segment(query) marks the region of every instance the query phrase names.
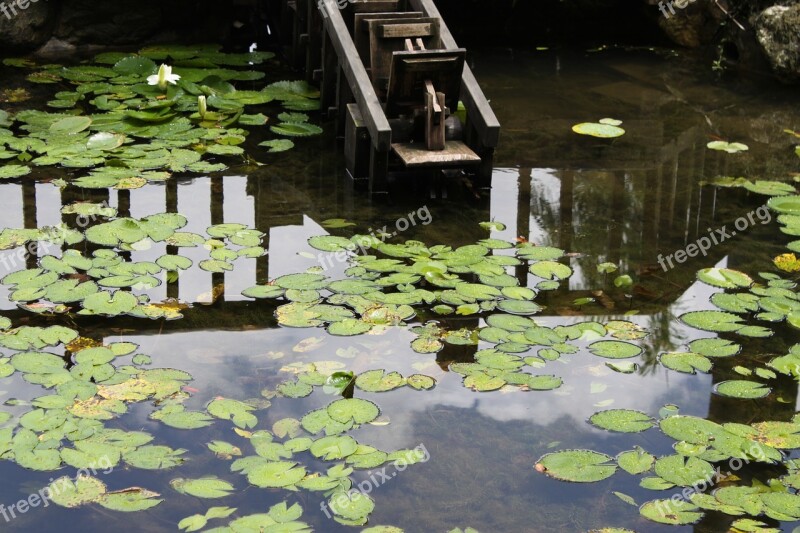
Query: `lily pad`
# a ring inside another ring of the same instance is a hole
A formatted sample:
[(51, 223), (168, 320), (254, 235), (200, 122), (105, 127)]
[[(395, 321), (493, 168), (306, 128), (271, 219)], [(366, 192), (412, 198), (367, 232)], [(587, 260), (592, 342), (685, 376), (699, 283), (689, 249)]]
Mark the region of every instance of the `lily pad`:
[(661, 500), (655, 500), (647, 502), (640, 507), (640, 514), (644, 517), (655, 522), (673, 525), (687, 525), (696, 523), (703, 517), (703, 513), (699, 512), (699, 508), (694, 504), (681, 499), (674, 501), (670, 499), (665, 499)]
[(654, 421), (651, 417), (640, 411), (621, 409), (613, 409), (595, 413), (589, 418), (589, 422), (598, 428), (613, 431), (627, 433), (636, 433), (647, 430), (655, 425)]
[(555, 479), (574, 482), (594, 482), (603, 480), (613, 475), (617, 467), (613, 463), (613, 459), (607, 455), (589, 450), (565, 450), (544, 455), (537, 461), (536, 469)]
[(719, 311), (695, 311), (681, 315), (680, 320), (692, 327), (706, 331), (723, 332), (732, 332), (741, 329), (745, 325), (740, 323), (742, 319), (738, 316), (733, 314)]
[(771, 390), (768, 386), (756, 382), (740, 380), (730, 380), (718, 383), (715, 388), (715, 392), (721, 395), (735, 398), (746, 399), (754, 399), (766, 397), (770, 394)]
[(379, 416), (380, 412), (379, 408), (373, 403), (366, 400), (355, 398), (337, 400), (328, 405), (327, 410), (328, 416), (335, 421), (342, 423), (347, 423), (352, 421), (357, 424), (364, 424), (373, 421)]
[(589, 351), (595, 355), (612, 359), (623, 359), (635, 357), (639, 355), (643, 352), (642, 348), (634, 344), (627, 342), (606, 340), (593, 343), (588, 347)]
[(625, 130), (615, 125), (599, 123), (581, 123), (572, 127), (572, 131), (579, 134), (584, 135), (601, 138), (616, 138), (626, 134)]
[(737, 153), (749, 150), (748, 146), (742, 143), (734, 142), (733, 143), (724, 141), (713, 141), (706, 144), (709, 149), (720, 151), (724, 151), (728, 153)]
[(735, 270), (724, 268), (706, 268), (697, 272), (697, 278), (703, 282), (716, 287), (728, 289), (739, 288), (748, 288), (753, 284), (753, 280), (747, 275), (741, 272)]
[(180, 493), (206, 499), (219, 498), (227, 496), (235, 490), (232, 484), (226, 481), (212, 476), (196, 479), (176, 478), (169, 482), (172, 488)]

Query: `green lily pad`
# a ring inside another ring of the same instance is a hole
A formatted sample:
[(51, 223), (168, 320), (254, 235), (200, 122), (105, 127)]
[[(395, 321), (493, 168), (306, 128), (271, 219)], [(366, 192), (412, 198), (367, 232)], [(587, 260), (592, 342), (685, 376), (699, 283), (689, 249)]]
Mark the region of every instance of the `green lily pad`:
[(355, 398), (337, 400), (328, 405), (327, 410), (328, 416), (333, 420), (344, 424), (352, 421), (357, 424), (364, 424), (373, 421), (379, 416), (380, 412), (379, 408), (373, 403), (366, 400)]
[(695, 457), (685, 457), (677, 454), (659, 458), (655, 463), (655, 473), (663, 479), (678, 486), (684, 486), (686, 487), (696, 485), (702, 481), (713, 479), (714, 469), (711, 463)]
[(358, 375), (355, 382), (356, 386), (365, 391), (370, 392), (386, 392), (405, 385), (405, 380), (398, 372), (391, 372), (387, 374), (384, 370), (370, 370)]
[(314, 248), (321, 251), (332, 252), (355, 250), (356, 246), (351, 240), (343, 237), (331, 236), (315, 236), (308, 239), (309, 244)]
[(694, 504), (681, 499), (676, 501), (669, 499), (655, 500), (647, 502), (640, 507), (640, 514), (644, 517), (655, 522), (673, 525), (687, 525), (696, 523), (703, 517), (703, 513), (699, 512), (699, 508)]
[(636, 449), (619, 453), (616, 458), (617, 464), (625, 471), (633, 475), (639, 475), (649, 471), (653, 467), (656, 457), (640, 449)]
[(58, 478), (49, 485), (51, 499), (54, 503), (62, 507), (73, 508), (90, 503), (94, 503), (101, 499), (106, 492), (106, 485), (99, 480), (95, 478), (87, 476), (80, 476), (74, 480), (69, 477)]
[(357, 491), (352, 491), (348, 493), (342, 492), (333, 493), (329, 501), (329, 506), (334, 515), (337, 520), (348, 525), (362, 525), (366, 523), (368, 515), (373, 511), (375, 506), (374, 502), (369, 496)]
[(163, 502), (163, 499), (158, 499), (159, 494), (140, 487), (133, 487), (124, 490), (106, 493), (97, 503), (108, 509), (121, 512), (134, 512), (146, 510), (156, 506)]
[(278, 488), (291, 486), (303, 479), (306, 475), (306, 469), (294, 462), (280, 461), (274, 461), (260, 464), (249, 470), (247, 474), (248, 481), (253, 485), (264, 488)]
[(270, 148), (269, 153), (275, 153), (287, 151), (292, 149), (296, 145), (291, 140), (285, 139), (277, 139), (259, 143), (259, 146)]
[(741, 349), (740, 345), (726, 339), (714, 338), (709, 338), (705, 339), (697, 339), (689, 343), (689, 347), (692, 352), (708, 357), (729, 357), (738, 354)]
[(355, 453), (358, 448), (358, 444), (352, 437), (346, 436), (328, 436), (315, 441), (309, 451), (316, 457), (326, 460), (336, 460), (343, 459)]
[(753, 280), (747, 275), (738, 271), (725, 268), (706, 268), (697, 272), (697, 278), (703, 282), (716, 287), (728, 289), (739, 288), (748, 288), (753, 284)]
[(732, 143), (724, 141), (713, 141), (706, 144), (709, 149), (720, 151), (724, 151), (728, 153), (737, 153), (749, 150), (748, 146), (742, 143), (734, 142)]
[(536, 466), (538, 471), (542, 472), (549, 476), (559, 480), (575, 482), (593, 482), (600, 481), (609, 477), (615, 473), (617, 467), (613, 463), (613, 459), (607, 455), (589, 450), (565, 450), (544, 455), (537, 462)]
[(589, 418), (589, 422), (598, 428), (613, 431), (627, 433), (636, 433), (647, 430), (655, 425), (654, 420), (649, 416), (639, 411), (622, 409), (613, 409), (595, 413)]
[(284, 122), (269, 128), (273, 133), (290, 137), (303, 137), (317, 135), (324, 131), (320, 127), (304, 122)]
[(414, 374), (407, 377), (406, 381), (409, 386), (417, 390), (429, 390), (433, 388), (436, 384), (436, 380), (429, 376), (418, 374)]
[(643, 352), (642, 348), (634, 344), (621, 341), (609, 341), (600, 341), (593, 343), (588, 347), (589, 351), (595, 355), (612, 359), (623, 359), (635, 357), (639, 355)]
[(794, 215), (800, 215), (800, 195), (789, 195), (785, 196), (778, 196), (770, 198), (767, 202), (767, 206), (776, 211), (783, 214)]
[(796, 190), (795, 187), (788, 183), (768, 180), (757, 180), (753, 182), (747, 181), (743, 186), (748, 190), (757, 194), (761, 194), (771, 196), (782, 196), (796, 194)]
[(601, 138), (616, 138), (626, 134), (625, 130), (615, 125), (599, 123), (580, 123), (572, 127), (572, 131), (579, 134), (584, 135)]
[(235, 490), (232, 484), (226, 481), (213, 476), (195, 479), (176, 478), (170, 481), (170, 486), (179, 493), (207, 499), (220, 498), (227, 496)]
[(771, 389), (765, 385), (756, 382), (740, 380), (730, 380), (718, 383), (715, 388), (715, 392), (721, 395), (735, 398), (746, 399), (754, 399), (766, 397), (770, 394)]
[(24, 176), (31, 172), (31, 168), (23, 165), (5, 165), (0, 167), (0, 179), (9, 179)]
[(742, 319), (738, 316), (733, 314), (719, 311), (695, 311), (681, 315), (680, 320), (690, 326), (701, 330), (717, 332), (732, 332), (741, 329), (745, 325), (740, 323)]
[(530, 273), (547, 280), (563, 280), (569, 278), (572, 274), (572, 270), (569, 266), (553, 261), (540, 261), (530, 266), (529, 269)]
[(707, 373), (711, 370), (712, 364), (710, 360), (704, 356), (695, 353), (687, 352), (672, 352), (661, 354), (658, 359), (661, 364), (667, 368), (683, 373), (694, 374), (696, 370)]
[(92, 123), (92, 118), (88, 117), (75, 116), (73, 117), (66, 117), (55, 122), (49, 127), (50, 132), (57, 134), (68, 134), (66, 135), (76, 134), (88, 128)]
[(217, 418), (225, 420), (231, 420), (239, 427), (245, 429), (254, 427), (257, 423), (257, 418), (251, 413), (255, 408), (242, 402), (236, 400), (219, 398), (212, 401), (207, 407), (208, 413)]

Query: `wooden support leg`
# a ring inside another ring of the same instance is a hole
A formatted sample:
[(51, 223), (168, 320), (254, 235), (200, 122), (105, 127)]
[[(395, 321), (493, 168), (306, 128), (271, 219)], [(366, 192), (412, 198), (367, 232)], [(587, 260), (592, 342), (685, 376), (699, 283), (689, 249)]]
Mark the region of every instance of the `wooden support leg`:
[(388, 192), (388, 169), (389, 151), (379, 151), (373, 146), (371, 147), (370, 166), (369, 191), (371, 196), (376, 194)]
[(476, 172), (476, 176), (477, 186), (483, 189), (487, 189), (491, 187), (491, 183), (493, 171), (493, 166), (494, 148), (484, 148), (477, 153), (481, 158), (481, 163)]
[(343, 138), (345, 134), (345, 130), (347, 115), (347, 105), (355, 101), (355, 98), (350, 87), (345, 75), (344, 71), (340, 66), (339, 71), (337, 87), (337, 101), (336, 124), (336, 132), (337, 138)]
[(306, 51), (306, 82), (315, 84), (319, 82), (318, 74), (321, 74), (322, 60), (322, 37), (324, 32), (322, 20), (317, 1), (310, 0), (307, 2), (308, 8), (308, 33), (309, 39)]
[(330, 111), (336, 106), (337, 85), (339, 70), (338, 59), (332, 42), (326, 30), (323, 40), (323, 67), (320, 101), (321, 99), (321, 111), (323, 116), (330, 117)]

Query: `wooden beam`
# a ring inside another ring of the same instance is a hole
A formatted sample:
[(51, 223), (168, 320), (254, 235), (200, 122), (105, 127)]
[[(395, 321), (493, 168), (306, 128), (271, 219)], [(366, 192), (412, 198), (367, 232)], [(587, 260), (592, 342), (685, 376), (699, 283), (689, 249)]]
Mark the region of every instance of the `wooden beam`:
[[(492, 148), (496, 147), (499, 141), (500, 124), (469, 66), (465, 65), (462, 80), (461, 98), (468, 110), (468, 117), (473, 123), (478, 133), (479, 140), (485, 147)], [(440, 19), (440, 36), (443, 48), (453, 49), (458, 47), (440, 13), (432, 0), (410, 0), (411, 7), (416, 11), (421, 11), (425, 16)]]
[(374, 147), (379, 151), (388, 153), (391, 146), (391, 127), (375, 92), (371, 81), (364, 67), (335, 0), (322, 0), (321, 8), (326, 31), (337, 53), (342, 71), (358, 105), (369, 132)]

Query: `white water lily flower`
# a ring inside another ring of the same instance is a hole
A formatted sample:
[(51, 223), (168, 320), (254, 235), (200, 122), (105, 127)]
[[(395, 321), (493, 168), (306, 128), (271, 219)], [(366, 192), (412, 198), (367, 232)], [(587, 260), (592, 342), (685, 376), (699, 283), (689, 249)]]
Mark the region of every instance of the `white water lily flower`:
[(172, 67), (165, 64), (162, 64), (159, 69), (157, 74), (149, 76), (147, 79), (149, 85), (157, 85), (162, 90), (166, 90), (168, 83), (175, 84), (181, 77), (176, 74), (172, 74)]

